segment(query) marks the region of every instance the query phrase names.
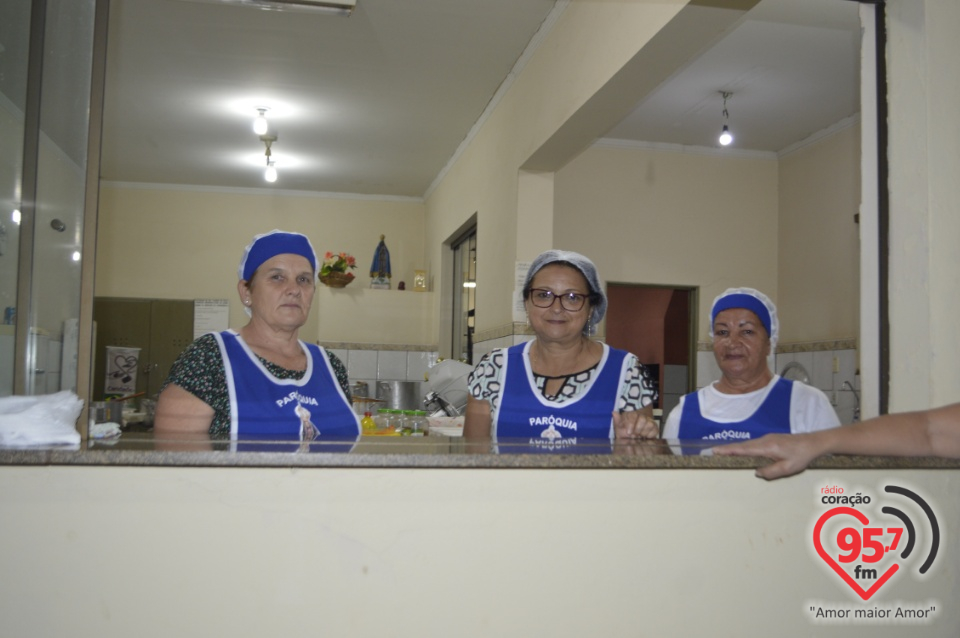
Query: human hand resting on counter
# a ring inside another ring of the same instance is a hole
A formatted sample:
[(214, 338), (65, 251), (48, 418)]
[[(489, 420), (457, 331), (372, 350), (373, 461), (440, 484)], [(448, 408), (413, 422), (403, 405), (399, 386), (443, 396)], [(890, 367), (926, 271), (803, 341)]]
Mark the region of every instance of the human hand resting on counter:
[(827, 452), (821, 431), (815, 433), (793, 434), (771, 434), (759, 438), (713, 448), (713, 454), (720, 455), (754, 456), (771, 459), (775, 462), (759, 467), (756, 471), (756, 476), (769, 480), (793, 475), (803, 471), (815, 458)]
[(648, 439), (659, 438), (660, 432), (659, 426), (652, 416), (652, 407), (649, 406), (640, 410), (619, 412), (613, 412), (613, 419), (615, 438), (641, 438)]
[(805, 469), (811, 461), (823, 454), (845, 454), (887, 456), (935, 456), (949, 458), (960, 458), (960, 402), (932, 409), (879, 416), (860, 423), (804, 434), (770, 434), (757, 439), (713, 448), (714, 454), (764, 457), (774, 460), (772, 464), (761, 466), (756, 472), (757, 476), (768, 480), (793, 475)]

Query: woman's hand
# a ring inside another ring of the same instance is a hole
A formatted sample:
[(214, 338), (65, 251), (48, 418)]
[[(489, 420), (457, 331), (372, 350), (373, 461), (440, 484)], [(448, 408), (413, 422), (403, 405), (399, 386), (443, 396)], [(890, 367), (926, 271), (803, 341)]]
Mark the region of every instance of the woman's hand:
[(757, 439), (715, 447), (713, 453), (720, 456), (727, 455), (762, 457), (773, 459), (773, 463), (759, 467), (755, 472), (758, 477), (769, 480), (794, 475), (806, 469), (810, 462), (823, 453), (824, 448), (820, 441), (824, 434), (822, 432), (805, 434), (769, 434)]
[(643, 438), (648, 439), (659, 438), (660, 430), (658, 425), (652, 416), (652, 408), (648, 407), (640, 410), (619, 412), (613, 412), (613, 419), (615, 438)]

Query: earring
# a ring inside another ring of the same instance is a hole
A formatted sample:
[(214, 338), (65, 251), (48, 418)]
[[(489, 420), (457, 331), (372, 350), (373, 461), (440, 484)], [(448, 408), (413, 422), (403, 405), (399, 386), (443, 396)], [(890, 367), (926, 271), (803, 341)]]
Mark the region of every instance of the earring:
[(246, 305), (250, 305), (251, 302), (250, 299), (246, 299), (245, 301), (244, 299), (244, 304)]

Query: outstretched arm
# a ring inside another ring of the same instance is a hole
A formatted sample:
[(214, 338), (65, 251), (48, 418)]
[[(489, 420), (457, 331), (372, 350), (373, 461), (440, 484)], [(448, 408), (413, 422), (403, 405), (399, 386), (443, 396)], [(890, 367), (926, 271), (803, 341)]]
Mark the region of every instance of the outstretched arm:
[(766, 457), (775, 461), (758, 469), (757, 476), (767, 479), (773, 479), (798, 473), (806, 468), (813, 459), (825, 454), (847, 454), (889, 456), (934, 456), (960, 458), (960, 402), (931, 410), (885, 415), (856, 424), (805, 434), (788, 435), (784, 434), (767, 435), (758, 439), (714, 448), (714, 454)]

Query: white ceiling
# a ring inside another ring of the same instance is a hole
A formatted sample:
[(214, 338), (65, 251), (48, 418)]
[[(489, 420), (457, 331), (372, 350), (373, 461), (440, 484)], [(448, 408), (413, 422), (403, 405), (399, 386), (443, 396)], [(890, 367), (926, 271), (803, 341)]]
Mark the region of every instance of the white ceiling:
[[(360, 0), (351, 17), (271, 11), (183, 0), (111, 0), (101, 177), (107, 181), (296, 190), (421, 198), (443, 170), (528, 46), (536, 46), (541, 26), (548, 30), (567, 1), (527, 0)], [(859, 28), (857, 3), (844, 0), (762, 0), (730, 34), (641, 102), (634, 113), (604, 136), (620, 140), (714, 147), (722, 120), (722, 91), (733, 92), (727, 106), (738, 149), (777, 151), (859, 112)], [(263, 181), (264, 146), (250, 128), (256, 106), (267, 105), (277, 139), (272, 148), (281, 178), (272, 186)]]

